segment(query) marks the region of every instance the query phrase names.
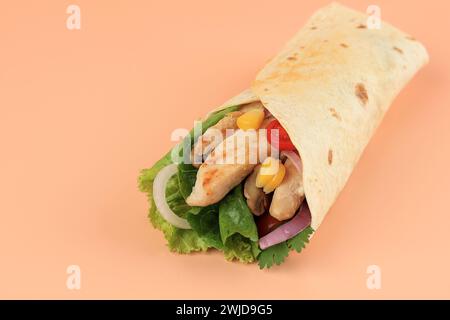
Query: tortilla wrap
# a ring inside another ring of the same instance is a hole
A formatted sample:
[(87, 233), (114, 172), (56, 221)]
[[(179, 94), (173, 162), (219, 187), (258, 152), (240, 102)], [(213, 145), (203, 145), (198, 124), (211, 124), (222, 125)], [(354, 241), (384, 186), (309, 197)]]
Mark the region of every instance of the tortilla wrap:
[(251, 87), (216, 110), (232, 105), (237, 105), (260, 100), (267, 109), (277, 118), (286, 130), (300, 154), (303, 164), (303, 179), (306, 197), (312, 216), (312, 229), (317, 229), (347, 181), (363, 151), (394, 98), (420, 68), (428, 62), (428, 55), (424, 46), (410, 36), (382, 21), (380, 29), (369, 29), (367, 23), (369, 16), (334, 3), (317, 11), (306, 24), (287, 44), (281, 52), (260, 71)]

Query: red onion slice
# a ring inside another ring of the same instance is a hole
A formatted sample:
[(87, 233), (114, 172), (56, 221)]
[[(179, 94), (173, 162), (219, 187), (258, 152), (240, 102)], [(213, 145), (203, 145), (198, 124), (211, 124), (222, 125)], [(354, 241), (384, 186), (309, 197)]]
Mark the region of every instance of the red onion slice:
[(299, 172), (302, 172), (302, 163), (300, 158), (298, 154), (292, 151), (282, 151), (281, 154), (281, 156), (286, 156), (294, 165)]
[(297, 214), (289, 221), (263, 237), (259, 241), (259, 245), (262, 250), (285, 241), (292, 238), (298, 234), (311, 224), (311, 214), (308, 206), (305, 200), (299, 210)]

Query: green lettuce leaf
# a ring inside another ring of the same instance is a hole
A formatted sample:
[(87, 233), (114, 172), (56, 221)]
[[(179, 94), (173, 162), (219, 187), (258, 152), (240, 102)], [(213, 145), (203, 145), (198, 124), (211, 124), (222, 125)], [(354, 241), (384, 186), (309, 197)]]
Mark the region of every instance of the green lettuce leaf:
[[(139, 187), (141, 191), (146, 193), (150, 204), (150, 208), (148, 217), (153, 226), (157, 229), (162, 231), (168, 243), (168, 247), (172, 251), (180, 253), (188, 253), (196, 251), (204, 251), (208, 249), (208, 245), (200, 238), (194, 230), (189, 230), (179, 229), (166, 222), (157, 210), (153, 198), (153, 182), (158, 172), (166, 166), (172, 163), (169, 152), (151, 168), (142, 170), (139, 180)], [(182, 196), (179, 190), (176, 177), (174, 176), (169, 180), (166, 191), (166, 196), (170, 207), (175, 213), (182, 217), (186, 216), (190, 207), (186, 205)]]
[(138, 184), (140, 191), (146, 193), (150, 195), (152, 195), (153, 182), (158, 172), (163, 168), (172, 163), (171, 158), (170, 159), (171, 155), (170, 152), (169, 152), (149, 169), (143, 169), (138, 179)]
[(250, 263), (255, 261), (258, 253), (257, 251), (255, 252), (258, 248), (257, 242), (251, 241), (250, 239), (246, 238), (240, 234), (237, 233), (230, 236), (227, 240), (223, 249), (226, 260), (231, 261), (236, 259), (237, 260), (244, 263)]

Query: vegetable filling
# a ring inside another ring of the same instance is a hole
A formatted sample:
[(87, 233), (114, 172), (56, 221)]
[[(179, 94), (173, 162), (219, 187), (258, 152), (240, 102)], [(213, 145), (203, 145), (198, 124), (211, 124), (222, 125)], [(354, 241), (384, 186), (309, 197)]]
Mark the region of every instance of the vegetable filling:
[[(202, 123), (200, 135), (194, 137), (194, 130), (177, 146), (151, 168), (143, 171), (139, 180), (141, 190), (148, 193), (151, 206), (149, 217), (153, 225), (164, 232), (170, 249), (177, 252), (186, 253), (214, 248), (224, 252), (226, 259), (244, 262), (253, 262), (257, 260), (261, 268), (268, 268), (283, 262), (290, 250), (301, 252), (313, 231), (310, 226), (311, 216), (305, 197), (303, 186), (302, 164), (298, 152), (280, 123), (266, 110), (259, 101), (239, 106), (233, 106), (213, 114)], [(173, 161), (173, 154), (184, 160), (179, 163)]]

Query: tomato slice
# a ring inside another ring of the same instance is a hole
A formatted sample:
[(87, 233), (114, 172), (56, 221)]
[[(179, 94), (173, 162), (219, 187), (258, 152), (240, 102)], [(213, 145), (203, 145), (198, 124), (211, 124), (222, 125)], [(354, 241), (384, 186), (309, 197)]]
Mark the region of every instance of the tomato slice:
[(264, 213), (262, 216), (258, 217), (257, 221), (256, 221), (258, 232), (258, 234), (260, 238), (266, 235), (274, 230), (284, 222), (280, 221), (273, 217), (268, 213)]
[(267, 139), (270, 144), (274, 147), (281, 151), (285, 150), (288, 151), (295, 151), (296, 149), (291, 141), (287, 132), (281, 125), (278, 120), (273, 120), (268, 124), (267, 129)]

